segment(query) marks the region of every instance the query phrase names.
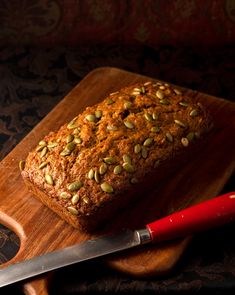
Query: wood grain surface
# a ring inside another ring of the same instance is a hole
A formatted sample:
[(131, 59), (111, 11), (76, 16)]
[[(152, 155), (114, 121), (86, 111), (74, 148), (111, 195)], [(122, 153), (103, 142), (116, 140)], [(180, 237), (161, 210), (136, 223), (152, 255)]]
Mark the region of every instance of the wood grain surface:
[[(213, 133), (208, 139), (208, 143), (197, 156), (192, 158), (163, 183), (156, 184), (156, 189), (137, 203), (113, 218), (108, 227), (92, 234), (85, 234), (70, 226), (28, 192), (21, 178), (18, 166), (19, 160), (25, 158), (30, 150), (51, 130), (57, 130), (62, 124), (71, 120), (74, 116), (83, 111), (86, 106), (95, 104), (104, 98), (108, 94), (137, 81), (148, 81), (153, 79), (114, 68), (98, 68), (85, 77), (10, 153), (0, 164), (0, 222), (15, 231), (20, 238), (21, 242), (19, 251), (15, 257), (1, 267), (45, 253), (81, 242), (91, 238), (115, 231), (122, 227), (138, 228), (149, 222), (178, 210), (218, 195), (233, 172), (235, 165), (235, 141), (234, 137), (235, 131), (235, 104), (225, 100), (190, 90), (183, 89), (196, 100), (207, 106), (214, 119), (215, 125)], [(144, 277), (155, 276), (170, 272), (178, 261), (192, 237), (186, 237), (180, 240), (154, 245), (148, 245), (110, 257), (103, 258), (104, 262), (117, 270), (127, 273), (132, 276)], [(34, 282), (27, 282), (25, 288), (27, 294), (47, 294), (44, 279), (39, 279)]]

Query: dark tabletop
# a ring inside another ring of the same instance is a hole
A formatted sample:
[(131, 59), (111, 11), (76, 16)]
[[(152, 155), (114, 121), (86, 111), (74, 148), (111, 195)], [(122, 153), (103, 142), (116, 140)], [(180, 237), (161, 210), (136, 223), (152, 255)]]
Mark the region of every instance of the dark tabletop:
[[(148, 47), (122, 47), (108, 45), (110, 46), (100, 46), (69, 48), (56, 48), (52, 49), (42, 48), (0, 48), (0, 159), (3, 159), (39, 121), (87, 74), (92, 70), (101, 66), (112, 66), (138, 73), (210, 94), (230, 100), (235, 102), (235, 47), (231, 46), (216, 48), (176, 48), (172, 46), (163, 46), (156, 49)], [(172, 273), (166, 277), (157, 278), (149, 280), (137, 280), (126, 276), (108, 268), (100, 259), (65, 268), (54, 273), (50, 286), (50, 294), (114, 293), (119, 294), (123, 293), (168, 294), (196, 293), (200, 295), (204, 292), (214, 294), (235, 294), (235, 224), (230, 224), (218, 229), (196, 235), (182, 258)], [(11, 231), (0, 225), (0, 263), (5, 262), (15, 254), (19, 246), (19, 240)], [(20, 294), (19, 284), (1, 290), (1, 294)], [(226, 192), (235, 190), (235, 176), (233, 175), (223, 191)], [(233, 134), (231, 140), (235, 139)]]

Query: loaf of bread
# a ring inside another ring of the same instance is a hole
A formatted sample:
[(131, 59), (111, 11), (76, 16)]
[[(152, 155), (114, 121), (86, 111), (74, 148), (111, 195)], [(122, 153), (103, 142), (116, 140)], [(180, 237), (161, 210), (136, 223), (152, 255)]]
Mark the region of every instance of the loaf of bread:
[(177, 167), (182, 166), (182, 161), (187, 159), (187, 155), (197, 149), (201, 142), (206, 142), (206, 136), (212, 125), (212, 120), (203, 106), (169, 84), (157, 82), (145, 82), (125, 87), (116, 92), (112, 93), (100, 103), (87, 108), (80, 114), (64, 125), (57, 132), (51, 132), (39, 141), (38, 145), (30, 152), (25, 161), (20, 161), (21, 173), (23, 178), (30, 191), (46, 205), (74, 227), (88, 231), (95, 229), (106, 222), (115, 217), (115, 213), (140, 197), (146, 195), (146, 190), (157, 184)]

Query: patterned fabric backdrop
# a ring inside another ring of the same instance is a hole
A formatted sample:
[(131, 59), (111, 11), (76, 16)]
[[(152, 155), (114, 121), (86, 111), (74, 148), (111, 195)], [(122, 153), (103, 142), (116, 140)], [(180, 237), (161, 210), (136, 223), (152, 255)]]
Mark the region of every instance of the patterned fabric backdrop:
[(47, 45), (53, 46), (58, 44), (63, 45), (108, 44), (143, 44), (153, 47), (165, 44), (172, 45), (212, 45), (231, 44), (235, 39), (235, 0), (229, 0), (116, 0), (12, 0), (0, 0), (0, 44), (28, 44), (40, 46)]

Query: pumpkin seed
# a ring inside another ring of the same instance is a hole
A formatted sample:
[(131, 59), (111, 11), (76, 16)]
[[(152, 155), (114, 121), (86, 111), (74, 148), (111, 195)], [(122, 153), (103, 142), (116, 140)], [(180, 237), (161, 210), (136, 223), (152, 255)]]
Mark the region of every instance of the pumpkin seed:
[(118, 129), (118, 127), (117, 126), (109, 125), (107, 127), (108, 132), (109, 131), (117, 131)]
[(165, 90), (165, 86), (161, 85), (159, 88), (159, 89), (164, 90)]
[(135, 170), (134, 166), (126, 162), (122, 165), (124, 169), (125, 170), (130, 173), (133, 173)]
[(151, 84), (153, 82), (149, 81), (147, 82), (146, 83), (145, 81), (144, 86), (147, 86)]
[(179, 126), (185, 128), (187, 127), (186, 124), (181, 121), (177, 119), (175, 119), (174, 122)]
[(99, 173), (102, 175), (106, 173), (108, 167), (106, 163), (102, 163), (99, 169)]
[(100, 178), (99, 171), (96, 169), (94, 173), (94, 178), (97, 183), (99, 183), (100, 182)]
[(141, 155), (144, 159), (147, 158), (148, 154), (148, 152), (145, 146), (143, 146), (141, 151)]
[(48, 165), (48, 163), (49, 162), (45, 161), (43, 162), (39, 165), (39, 169), (42, 169)]
[(192, 117), (198, 116), (198, 110), (197, 109), (193, 109), (190, 113), (189, 115)]
[(94, 114), (89, 114), (85, 116), (86, 120), (90, 122), (96, 122), (96, 118)]
[(46, 180), (47, 184), (52, 185), (54, 185), (54, 182), (52, 176), (50, 174), (46, 174), (45, 177), (45, 182)]
[(60, 195), (60, 198), (63, 199), (69, 199), (73, 196), (72, 195), (66, 192), (62, 192)]
[(115, 166), (113, 171), (115, 175), (116, 174), (120, 174), (122, 170), (122, 167), (120, 165), (116, 165), (118, 166)]
[(77, 117), (73, 118), (67, 125), (67, 128), (70, 129), (74, 129), (78, 127), (76, 123)]
[(67, 156), (71, 154), (71, 151), (70, 151), (66, 149), (65, 149), (59, 154), (62, 156)]
[(132, 122), (128, 121), (124, 121), (124, 124), (127, 128), (132, 129), (134, 128), (134, 124)]
[(184, 138), (181, 138), (181, 142), (184, 147), (187, 147), (189, 145), (189, 141), (186, 137), (182, 137)]
[(159, 114), (155, 113), (153, 113), (152, 116), (153, 120), (157, 120), (159, 116)]
[(160, 160), (156, 160), (154, 164), (154, 168), (157, 168), (159, 166), (160, 162)]
[(41, 152), (40, 157), (43, 158), (47, 153), (48, 152), (48, 148), (46, 147), (45, 146)]
[(75, 128), (73, 131), (73, 134), (76, 135), (80, 133), (80, 129), (79, 128)]
[(189, 104), (186, 102), (182, 101), (178, 103), (180, 104), (179, 105), (186, 107), (188, 107)]
[(67, 144), (65, 148), (67, 150), (71, 152), (75, 149), (75, 145), (76, 146), (74, 142), (71, 142)]
[(130, 179), (130, 183), (133, 184), (134, 184), (138, 183), (138, 179), (134, 177)]
[(50, 148), (48, 149), (53, 148), (58, 146), (58, 143), (56, 142), (52, 142), (47, 145), (47, 147)]
[(140, 95), (140, 91), (133, 91), (131, 94), (135, 96)]
[(125, 154), (123, 156), (123, 161), (124, 163), (128, 163), (131, 164), (131, 159), (129, 155)]
[(74, 182), (69, 184), (68, 186), (68, 190), (72, 192), (74, 191), (78, 191), (83, 185), (81, 181), (76, 181)]
[(172, 143), (173, 141), (173, 137), (170, 132), (167, 132), (166, 135), (166, 139), (170, 142)]
[(78, 210), (75, 208), (71, 206), (70, 205), (67, 209), (70, 213), (74, 215), (78, 215)]
[(156, 95), (159, 99), (163, 99), (164, 98), (164, 94), (161, 90), (157, 90)]
[(42, 151), (45, 146), (41, 145), (38, 145), (36, 148), (36, 152), (38, 152)]
[(109, 193), (113, 193), (114, 189), (113, 188), (109, 183), (105, 182), (101, 184), (101, 188), (104, 192)]
[(135, 88), (132, 90), (140, 92), (142, 90), (139, 88)]
[(152, 121), (153, 119), (152, 115), (148, 113), (145, 113), (144, 116), (147, 121)]
[(48, 144), (43, 140), (42, 139), (39, 143), (40, 146), (46, 146)]
[(189, 141), (193, 141), (193, 140), (195, 136), (194, 132), (190, 132), (190, 134), (189, 132), (187, 136), (186, 136)]
[(107, 101), (107, 105), (110, 105), (114, 103), (115, 102), (111, 99), (108, 99)]
[(88, 173), (87, 175), (88, 179), (93, 179), (94, 175), (94, 170), (91, 168)]
[(76, 144), (81, 144), (82, 143), (82, 139), (80, 137), (76, 137), (75, 136), (74, 141)]
[(77, 194), (76, 194), (72, 197), (71, 202), (74, 206), (75, 205), (77, 204), (80, 198), (81, 197)]
[(144, 141), (143, 145), (146, 146), (150, 146), (152, 144), (153, 140), (152, 138), (148, 138)]
[(117, 92), (110, 93), (110, 96), (112, 96), (119, 93), (119, 91), (115, 91)]
[(134, 153), (137, 154), (141, 151), (141, 145), (140, 144), (136, 144), (134, 147)]
[(132, 102), (128, 101), (127, 100), (124, 104), (124, 109), (130, 109), (132, 106)]
[(102, 117), (102, 111), (100, 110), (96, 110), (95, 112), (95, 116), (98, 120), (99, 119)]
[(106, 157), (102, 160), (107, 164), (113, 164), (117, 161), (112, 157)]
[(174, 89), (174, 91), (177, 95), (181, 95), (182, 94), (181, 91), (177, 90), (179, 89)]
[(25, 161), (24, 160), (20, 160), (19, 163), (19, 168), (22, 172), (24, 170), (25, 166)]
[(70, 134), (69, 134), (66, 139), (66, 142), (69, 143), (73, 141), (74, 137), (74, 135)]
[(158, 126), (154, 126), (151, 128), (151, 132), (157, 133), (160, 132), (160, 128)]
[(89, 204), (90, 202), (89, 198), (87, 196), (83, 196), (83, 198), (82, 199), (85, 204)]
[(144, 94), (145, 94), (146, 90), (145, 91), (145, 87), (141, 87), (141, 93)]
[(169, 101), (165, 99), (161, 99), (160, 102), (160, 104), (164, 105), (168, 105), (171, 103)]

